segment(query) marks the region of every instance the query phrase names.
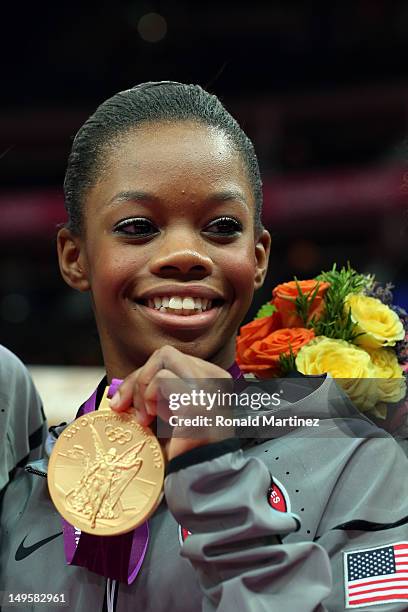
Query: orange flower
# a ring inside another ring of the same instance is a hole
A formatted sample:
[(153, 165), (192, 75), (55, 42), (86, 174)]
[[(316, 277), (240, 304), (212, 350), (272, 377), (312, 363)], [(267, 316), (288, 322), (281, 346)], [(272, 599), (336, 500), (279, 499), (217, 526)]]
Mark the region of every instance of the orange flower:
[[(314, 279), (309, 280), (295, 281), (280, 284), (273, 289), (273, 299), (272, 303), (276, 306), (281, 316), (283, 326), (291, 328), (294, 327), (303, 327), (305, 324), (301, 317), (298, 315), (294, 301), (299, 295), (299, 287), (301, 291), (305, 296), (309, 296), (308, 300), (309, 304), (307, 322), (308, 324), (314, 317), (317, 321), (322, 315), (325, 307), (324, 300), (325, 293), (330, 285), (328, 282), (320, 282)], [(313, 301), (312, 296), (316, 288), (318, 283), (318, 289)]]
[(240, 328), (240, 334), (237, 338), (236, 345), (237, 352), (236, 357), (239, 364), (242, 362), (244, 353), (255, 341), (263, 339), (271, 333), (281, 327), (280, 315), (275, 311), (269, 316), (256, 319)]
[[(314, 331), (304, 328), (281, 328), (273, 331), (267, 335), (259, 338), (261, 330), (253, 335), (259, 337), (246, 346), (244, 338), (238, 338), (241, 343), (237, 356), (237, 361), (242, 371), (255, 373), (259, 378), (268, 378), (280, 375), (280, 355), (290, 355), (290, 349), (295, 357), (300, 349), (300, 348), (312, 340), (315, 336)], [(268, 319), (273, 317), (265, 317)]]

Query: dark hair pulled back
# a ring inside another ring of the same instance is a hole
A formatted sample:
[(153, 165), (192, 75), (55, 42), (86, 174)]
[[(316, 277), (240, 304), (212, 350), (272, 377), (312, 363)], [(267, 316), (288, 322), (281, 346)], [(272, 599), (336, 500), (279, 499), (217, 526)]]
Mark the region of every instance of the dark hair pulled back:
[(210, 94), (197, 85), (185, 84), (169, 81), (144, 83), (116, 94), (102, 103), (83, 125), (75, 136), (68, 162), (64, 183), (65, 205), (68, 215), (67, 227), (75, 234), (80, 234), (83, 227), (83, 201), (87, 191), (94, 185), (103, 167), (104, 160), (111, 145), (122, 135), (143, 123), (153, 123), (161, 121), (192, 121), (217, 128), (224, 132), (243, 159), (254, 195), (255, 205), (255, 229), (257, 233), (262, 229), (261, 217), (262, 205), (262, 185), (257, 158), (252, 143), (240, 127), (236, 120), (229, 114), (215, 95)]

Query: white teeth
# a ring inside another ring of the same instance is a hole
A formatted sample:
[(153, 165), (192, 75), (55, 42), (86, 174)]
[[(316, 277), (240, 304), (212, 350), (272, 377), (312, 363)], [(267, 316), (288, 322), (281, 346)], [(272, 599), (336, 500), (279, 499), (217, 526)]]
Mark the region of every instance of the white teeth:
[(183, 315), (191, 315), (200, 313), (211, 309), (212, 305), (212, 300), (206, 298), (194, 297), (189, 296), (185, 297), (176, 296), (166, 297), (155, 296), (154, 298), (148, 298), (147, 303), (148, 307), (155, 309), (163, 313), (168, 312)]
[(177, 296), (173, 297), (171, 297), (169, 303), (169, 308), (178, 309), (182, 309), (183, 307), (183, 303), (181, 298)]
[(187, 297), (182, 300), (182, 304), (183, 310), (194, 310), (195, 306), (195, 302), (193, 298), (189, 297)]

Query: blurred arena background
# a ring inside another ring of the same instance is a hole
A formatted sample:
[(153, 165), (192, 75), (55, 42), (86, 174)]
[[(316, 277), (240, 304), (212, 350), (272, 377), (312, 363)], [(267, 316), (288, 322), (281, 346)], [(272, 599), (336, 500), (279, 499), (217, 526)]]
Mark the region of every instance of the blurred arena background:
[(401, 1), (357, 0), (343, 3), (269, 2), (217, 2), (102, 0), (96, 2), (10, 3), (2, 17), (0, 44), (2, 48), (2, 94), (0, 98), (0, 342), (18, 354), (25, 363), (36, 365), (95, 366), (102, 364), (88, 298), (67, 288), (59, 276), (55, 250), (56, 225), (66, 220), (61, 190), (66, 160), (74, 134), (95, 106), (118, 90), (146, 80), (170, 79), (200, 84), (223, 100), (255, 143), (264, 177), (264, 221), (274, 238), (269, 278), (247, 317), (247, 321), (269, 296), (273, 285), (296, 274), (300, 279), (313, 276), (336, 261), (341, 265), (350, 260), (353, 266), (395, 284), (399, 303), (408, 308), (408, 251), (407, 247), (408, 153), (405, 142), (408, 129), (408, 2)]

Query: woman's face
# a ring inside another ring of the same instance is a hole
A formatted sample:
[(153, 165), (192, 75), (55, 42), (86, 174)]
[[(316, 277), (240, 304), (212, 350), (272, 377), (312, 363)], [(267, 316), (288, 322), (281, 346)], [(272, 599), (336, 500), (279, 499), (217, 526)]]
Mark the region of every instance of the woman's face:
[[(144, 125), (122, 136), (112, 148), (95, 185), (89, 190), (84, 203), (84, 232), (82, 237), (59, 235), (60, 268), (69, 284), (82, 290), (90, 289), (108, 376), (122, 377), (144, 364), (153, 351), (168, 343), (181, 351), (227, 367), (233, 362), (235, 350), (235, 334), (252, 301), (254, 289), (262, 284), (269, 252), (269, 235), (266, 231), (254, 242), (254, 198), (242, 160), (223, 133), (216, 129), (190, 122), (161, 123)], [(75, 279), (66, 272), (75, 265)]]

